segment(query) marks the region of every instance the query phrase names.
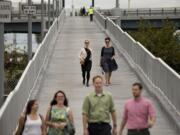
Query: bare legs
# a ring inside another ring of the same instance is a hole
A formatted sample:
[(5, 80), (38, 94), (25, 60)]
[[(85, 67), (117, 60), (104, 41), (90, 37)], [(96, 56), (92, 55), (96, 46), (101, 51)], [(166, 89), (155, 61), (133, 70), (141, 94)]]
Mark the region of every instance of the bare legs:
[(105, 84), (107, 87), (110, 83), (111, 85), (111, 80), (112, 72), (106, 72), (105, 75), (105, 82), (106, 80)]

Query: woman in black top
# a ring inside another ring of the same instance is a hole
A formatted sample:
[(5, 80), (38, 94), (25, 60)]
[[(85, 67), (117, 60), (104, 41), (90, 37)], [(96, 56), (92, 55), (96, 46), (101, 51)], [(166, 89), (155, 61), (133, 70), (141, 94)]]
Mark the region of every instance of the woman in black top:
[(106, 39), (105, 37), (105, 45), (106, 46), (102, 47), (101, 52), (101, 66), (102, 68), (105, 73), (105, 79), (106, 81), (105, 85), (107, 86), (111, 84), (111, 79), (112, 71), (114, 71), (114, 67), (113, 66), (112, 61), (114, 58), (115, 54), (114, 47), (111, 46), (110, 41), (111, 40), (108, 36)]
[(90, 71), (91, 71), (92, 63), (92, 49), (90, 49), (89, 45), (90, 45), (88, 40), (85, 40), (85, 44), (84, 48), (81, 49), (79, 57), (80, 59), (82, 73), (83, 81), (83, 85), (87, 84), (85, 85), (88, 87), (89, 87)]

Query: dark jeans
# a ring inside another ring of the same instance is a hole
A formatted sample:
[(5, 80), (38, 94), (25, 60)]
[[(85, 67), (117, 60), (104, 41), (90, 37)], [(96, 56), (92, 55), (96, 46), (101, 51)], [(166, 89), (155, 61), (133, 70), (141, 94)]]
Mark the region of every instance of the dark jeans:
[(150, 133), (148, 129), (140, 131), (134, 131), (128, 130), (128, 131), (127, 135), (150, 135)]
[(93, 21), (93, 14), (91, 14), (90, 17), (90, 21)]
[(89, 135), (111, 135), (111, 126), (107, 123), (99, 123), (101, 124), (97, 123), (90, 123), (88, 126)]

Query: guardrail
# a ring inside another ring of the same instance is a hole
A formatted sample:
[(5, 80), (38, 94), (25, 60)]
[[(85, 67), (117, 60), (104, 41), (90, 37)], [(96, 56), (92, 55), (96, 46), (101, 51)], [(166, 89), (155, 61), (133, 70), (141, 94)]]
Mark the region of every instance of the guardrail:
[(24, 108), (35, 85), (39, 75), (43, 69), (44, 64), (49, 58), (48, 52), (54, 47), (54, 43), (57, 37), (58, 33), (61, 29), (60, 28), (62, 27), (65, 15), (65, 11), (63, 10), (58, 18), (56, 18), (45, 37), (41, 44), (39, 46), (33, 58), (28, 64), (16, 87), (15, 88), (9, 95), (0, 110), (0, 134), (3, 135), (12, 135), (13, 131), (16, 127), (18, 120), (19, 117)]
[(145, 9), (141, 8), (143, 9), (129, 9), (131, 10), (123, 9), (121, 12), (123, 13), (120, 15), (125, 16), (157, 16), (161, 15), (162, 16), (177, 15), (180, 13), (180, 8), (160, 8), (154, 9), (148, 8), (150, 9)]
[[(180, 7), (176, 7), (172, 8), (139, 8), (135, 9), (137, 8), (131, 9), (133, 8), (129, 9), (119, 9), (119, 12), (121, 12), (121, 17), (126, 17), (131, 16), (129, 17), (136, 16), (175, 16), (180, 15)], [(112, 16), (112, 9), (98, 9), (98, 11), (107, 16)]]
[[(155, 92), (160, 93), (169, 104), (177, 116), (174, 120), (175, 120), (178, 125), (178, 129), (180, 130), (180, 123), (177, 121), (180, 120), (180, 97), (179, 99), (180, 91), (180, 75), (177, 73), (171, 68), (163, 61), (161, 59), (154, 56), (142, 45), (138, 42), (137, 42), (126, 32), (125, 32), (117, 25), (111, 20), (108, 18), (106, 18), (106, 22), (105, 18), (96, 11), (95, 14), (95, 20), (99, 23), (97, 24), (103, 25), (102, 27), (106, 26), (106, 30), (115, 40), (119, 44), (120, 44), (123, 51), (127, 57), (128, 61), (134, 65), (136, 70), (140, 72), (137, 72), (139, 76), (142, 76), (146, 78), (145, 80), (148, 80), (148, 84), (149, 83), (154, 87), (150, 87), (155, 90)], [(103, 20), (107, 24), (104, 25)]]

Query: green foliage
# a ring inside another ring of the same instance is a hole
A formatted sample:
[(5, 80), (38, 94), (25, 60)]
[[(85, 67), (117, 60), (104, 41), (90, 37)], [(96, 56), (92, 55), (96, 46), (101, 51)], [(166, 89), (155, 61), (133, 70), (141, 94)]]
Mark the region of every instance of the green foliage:
[[(5, 63), (4, 62), (5, 68), (5, 93), (7, 94), (14, 89), (26, 66), (28, 62), (28, 58), (26, 54), (23, 53), (25, 52), (21, 52), (23, 51), (17, 48), (13, 48), (12, 45), (10, 46), (6, 46), (4, 55), (5, 59), (4, 61)], [(7, 51), (9, 48), (10, 47), (12, 51)]]
[(161, 29), (157, 29), (153, 28), (151, 24), (149, 22), (142, 20), (141, 21), (137, 32), (130, 32), (131, 35), (138, 41), (148, 49), (153, 54), (157, 57), (158, 57), (162, 58), (165, 62), (179, 73), (180, 73), (180, 41), (179, 41), (177, 36), (173, 35), (176, 30), (175, 24), (171, 22), (168, 20), (164, 21), (163, 26)]

